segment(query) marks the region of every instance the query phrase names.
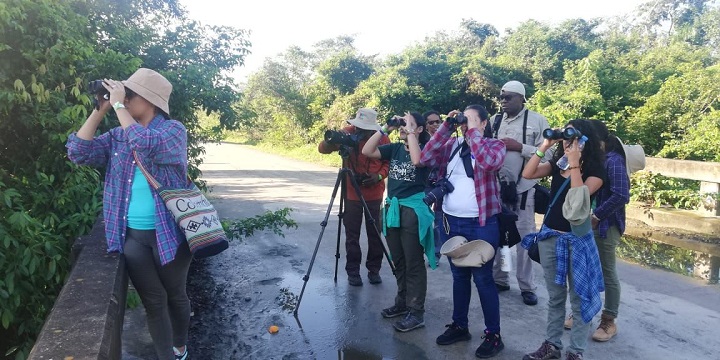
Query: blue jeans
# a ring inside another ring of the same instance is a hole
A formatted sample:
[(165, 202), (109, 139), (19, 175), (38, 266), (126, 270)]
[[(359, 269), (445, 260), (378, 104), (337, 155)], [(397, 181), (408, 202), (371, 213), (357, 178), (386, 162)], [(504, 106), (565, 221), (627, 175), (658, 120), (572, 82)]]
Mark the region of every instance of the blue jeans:
[[(493, 333), (500, 333), (499, 299), (492, 273), (494, 258), (480, 267), (455, 267), (450, 260), (451, 271), (453, 276), (453, 314), (452, 319), (455, 324), (463, 328), (468, 328), (468, 314), (472, 288), (471, 279), (473, 280), (477, 288), (483, 312), (486, 330)], [(449, 239), (454, 236), (464, 236), (468, 241), (480, 239), (487, 241), (497, 250), (499, 242), (499, 225), (497, 216), (493, 216), (487, 219), (485, 226), (480, 226), (478, 218), (460, 218), (444, 214), (445, 219), (444, 230), (450, 230), (445, 237)]]

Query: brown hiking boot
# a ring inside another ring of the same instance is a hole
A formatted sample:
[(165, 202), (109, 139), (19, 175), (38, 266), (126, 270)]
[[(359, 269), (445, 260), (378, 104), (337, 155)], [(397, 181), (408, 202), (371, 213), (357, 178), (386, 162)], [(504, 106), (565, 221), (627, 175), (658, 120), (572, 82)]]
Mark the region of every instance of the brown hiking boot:
[(566, 319), (564, 322), (564, 327), (566, 330), (570, 330), (572, 328), (573, 324), (573, 316), (571, 313)]
[(601, 317), (601, 321), (598, 327), (592, 336), (592, 339), (599, 342), (605, 342), (609, 340), (616, 335), (617, 331), (617, 327), (614, 321), (615, 317), (610, 315), (602, 314)]

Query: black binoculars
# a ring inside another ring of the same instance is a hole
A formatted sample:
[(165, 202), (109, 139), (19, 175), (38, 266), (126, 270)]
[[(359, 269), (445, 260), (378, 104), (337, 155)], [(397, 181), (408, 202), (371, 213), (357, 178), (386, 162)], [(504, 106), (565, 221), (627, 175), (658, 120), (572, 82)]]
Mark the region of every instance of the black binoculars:
[(578, 130), (572, 127), (568, 127), (562, 130), (554, 129), (549, 128), (544, 130), (542, 134), (545, 139), (554, 140), (569, 140), (582, 137), (582, 133)]

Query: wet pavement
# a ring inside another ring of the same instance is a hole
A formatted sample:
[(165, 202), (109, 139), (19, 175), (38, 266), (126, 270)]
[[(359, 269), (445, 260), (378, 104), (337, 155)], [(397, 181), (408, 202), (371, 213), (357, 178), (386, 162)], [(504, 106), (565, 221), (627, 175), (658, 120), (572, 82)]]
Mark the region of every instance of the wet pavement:
[[(223, 218), (243, 218), (286, 207), (295, 209), (290, 215), (299, 225), (298, 229), (286, 230), (284, 238), (263, 232), (243, 241), (232, 243), (230, 249), (215, 257), (193, 262), (188, 288), (193, 307), (189, 348), (192, 359), (470, 359), (482, 340), (482, 313), (476, 292), (471, 300), (470, 319), (471, 341), (447, 346), (436, 346), (435, 339), (452, 319), (452, 285), (449, 267), (445, 257), (437, 270), (428, 270), (428, 292), (426, 302), (425, 327), (408, 333), (397, 333), (392, 327), (392, 320), (383, 319), (379, 313), (382, 308), (392, 305), (396, 289), (394, 279), (385, 261), (381, 273), (384, 283), (372, 286), (365, 277), (363, 287), (349, 287), (344, 270), (344, 246), (342, 242), (336, 284), (333, 280), (337, 239), (337, 198), (318, 251), (296, 319), (292, 313), (315, 248), (337, 174), (337, 169), (305, 163), (259, 152), (245, 145), (208, 145), (203, 173), (213, 190), (210, 197)], [(623, 290), (618, 324), (619, 334), (607, 344), (590, 341), (584, 359), (718, 359), (720, 352), (720, 287), (673, 273), (645, 268), (620, 261), (618, 267)], [(506, 349), (493, 359), (519, 359), (542, 344), (545, 329), (547, 294), (539, 265), (535, 264), (539, 301), (537, 306), (524, 306), (515, 280), (511, 275), (511, 290), (500, 294), (502, 333)], [(142, 308), (127, 312), (123, 342), (123, 360), (153, 359), (151, 342), (145, 328)], [(266, 329), (277, 324), (279, 332), (273, 335)], [(563, 340), (567, 343), (569, 336), (567, 332)]]

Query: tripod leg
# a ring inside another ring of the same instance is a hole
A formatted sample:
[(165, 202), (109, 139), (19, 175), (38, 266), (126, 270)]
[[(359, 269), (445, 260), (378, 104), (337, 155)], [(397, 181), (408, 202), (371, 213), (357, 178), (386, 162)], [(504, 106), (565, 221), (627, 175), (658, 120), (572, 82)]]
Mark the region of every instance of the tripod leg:
[(341, 179), (341, 192), (339, 206), (338, 219), (337, 238), (337, 242), (335, 258), (336, 258), (335, 264), (334, 281), (337, 284), (337, 279), (338, 267), (340, 255), (340, 249), (341, 231), (343, 224), (344, 210), (345, 186), (345, 182)]
[(303, 277), (304, 282), (295, 308), (293, 313), (296, 318), (300, 304), (302, 300), (306, 286), (310, 276), (324, 232), (327, 225), (330, 214), (332, 210), (333, 204), (342, 180), (344, 173), (343, 169), (340, 169), (336, 180), (329, 204), (324, 217), (323, 221), (321, 223), (321, 230), (317, 240), (313, 254), (309, 265), (306, 273)]
[(390, 257), (389, 253), (381, 239), (383, 238), (382, 233), (379, 228), (377, 223), (366, 202), (361, 192), (354, 175), (351, 170), (347, 169), (351, 173), (350, 180), (351, 178), (351, 183), (356, 193), (362, 204), (364, 211), (365, 216), (365, 220), (370, 222), (374, 226), (372, 226), (377, 233), (377, 237), (386, 259), (387, 260), (393, 274), (395, 276), (396, 269)]

